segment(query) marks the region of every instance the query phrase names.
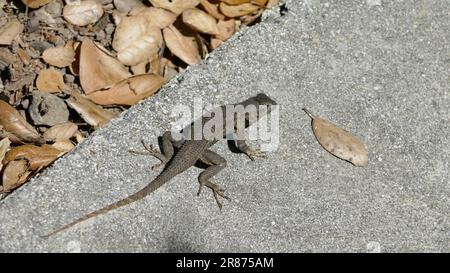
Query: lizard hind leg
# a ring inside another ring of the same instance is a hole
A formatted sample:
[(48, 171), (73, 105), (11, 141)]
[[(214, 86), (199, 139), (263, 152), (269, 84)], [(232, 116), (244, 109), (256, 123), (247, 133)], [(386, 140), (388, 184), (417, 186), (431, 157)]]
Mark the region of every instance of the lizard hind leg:
[(225, 168), (227, 164), (225, 159), (216, 153), (210, 150), (206, 150), (202, 155), (199, 160), (203, 163), (209, 165), (203, 172), (201, 172), (198, 178), (199, 184), (199, 189), (197, 195), (200, 195), (202, 188), (205, 186), (211, 189), (216, 202), (220, 210), (222, 209), (222, 203), (219, 199), (219, 196), (225, 199), (229, 200), (231, 199), (224, 194), (225, 190), (218, 185), (210, 181), (210, 178), (218, 173)]
[(236, 147), (242, 152), (247, 155), (247, 156), (250, 160), (255, 161), (255, 158), (267, 158), (267, 154), (265, 152), (258, 150), (260, 149), (255, 149), (249, 146), (245, 140), (237, 140), (236, 142), (235, 140)]

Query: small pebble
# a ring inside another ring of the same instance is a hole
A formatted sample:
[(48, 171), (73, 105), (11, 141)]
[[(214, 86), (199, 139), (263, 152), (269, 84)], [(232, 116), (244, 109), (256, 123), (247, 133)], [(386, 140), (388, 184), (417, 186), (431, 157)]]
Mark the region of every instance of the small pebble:
[(73, 83), (75, 79), (75, 77), (73, 75), (69, 74), (64, 74), (63, 79), (64, 77), (64, 82), (67, 83)]
[(102, 40), (106, 38), (106, 34), (105, 31), (102, 30), (96, 33), (96, 40)]
[(113, 31), (114, 33), (115, 28), (114, 24), (109, 23), (106, 27), (105, 30), (106, 34), (108, 35), (112, 35)]
[(51, 1), (51, 2), (44, 6), (44, 7), (47, 12), (55, 17), (57, 17), (61, 16), (62, 12), (62, 8), (63, 8), (61, 3), (57, 1)]

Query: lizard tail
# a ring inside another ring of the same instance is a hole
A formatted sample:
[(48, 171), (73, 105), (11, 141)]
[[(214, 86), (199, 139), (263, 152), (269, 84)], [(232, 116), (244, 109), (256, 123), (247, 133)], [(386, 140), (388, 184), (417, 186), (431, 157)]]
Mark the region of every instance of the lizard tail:
[(81, 217), (74, 221), (59, 228), (48, 234), (41, 236), (43, 238), (47, 238), (51, 236), (89, 219), (108, 212), (115, 209), (129, 204), (144, 198), (146, 196), (154, 191), (160, 187), (171, 178), (170, 174), (163, 172), (163, 173), (146, 186), (137, 192), (133, 194), (128, 197), (121, 200), (113, 203), (102, 208), (85, 215), (85, 216)]

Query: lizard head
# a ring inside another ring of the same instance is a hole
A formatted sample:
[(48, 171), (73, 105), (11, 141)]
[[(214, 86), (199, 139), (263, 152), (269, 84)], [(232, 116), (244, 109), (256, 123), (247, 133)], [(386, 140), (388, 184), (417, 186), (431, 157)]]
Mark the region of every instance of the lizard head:
[[(256, 111), (245, 111), (245, 120), (246, 122), (245, 127), (246, 127), (250, 126), (252, 122), (254, 122), (259, 119), (263, 115), (271, 112), (271, 107), (269, 106), (276, 105), (278, 104), (272, 99), (265, 94), (261, 93), (257, 94), (257, 95), (246, 100), (241, 103), (239, 103), (245, 107), (246, 107), (250, 105), (256, 106)], [(257, 109), (261, 106), (265, 106), (267, 107), (267, 111), (262, 113)]]
[(257, 105), (264, 105), (268, 106), (273, 105), (277, 105), (276, 101), (275, 101), (266, 95), (267, 94), (262, 93), (258, 93), (255, 97), (253, 97), (256, 102)]

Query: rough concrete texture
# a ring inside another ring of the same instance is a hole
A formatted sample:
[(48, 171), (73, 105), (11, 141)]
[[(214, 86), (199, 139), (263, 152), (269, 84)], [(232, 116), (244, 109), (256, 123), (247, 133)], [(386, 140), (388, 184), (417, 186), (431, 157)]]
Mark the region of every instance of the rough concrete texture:
[[(104, 129), (98, 131), (75, 150), (0, 203), (0, 251), (71, 251), (224, 252), (302, 252), (369, 251), (374, 252), (449, 251), (449, 159), (450, 7), (446, 1), (287, 1), (287, 11), (283, 17), (275, 9), (266, 14), (264, 22), (243, 31), (211, 55), (203, 64), (192, 67), (168, 84), (155, 96), (132, 108)], [(209, 191), (196, 197), (198, 168), (191, 168), (144, 200), (78, 225), (49, 239), (38, 237), (80, 216), (135, 192), (158, 174), (149, 169), (157, 160), (147, 156), (134, 156), (127, 149), (141, 149), (140, 139), (156, 144), (156, 137), (176, 119), (169, 115), (175, 104), (191, 105), (195, 96), (215, 104), (236, 102), (258, 92), (265, 92), (280, 103), (280, 146), (267, 160), (250, 161), (242, 155), (229, 152), (225, 141), (213, 147), (228, 160), (228, 167), (215, 178), (232, 198), (220, 213)], [(350, 131), (363, 140), (370, 153), (370, 164), (360, 169), (332, 156), (322, 149), (313, 136), (309, 117), (300, 110), (305, 105), (319, 115)]]

